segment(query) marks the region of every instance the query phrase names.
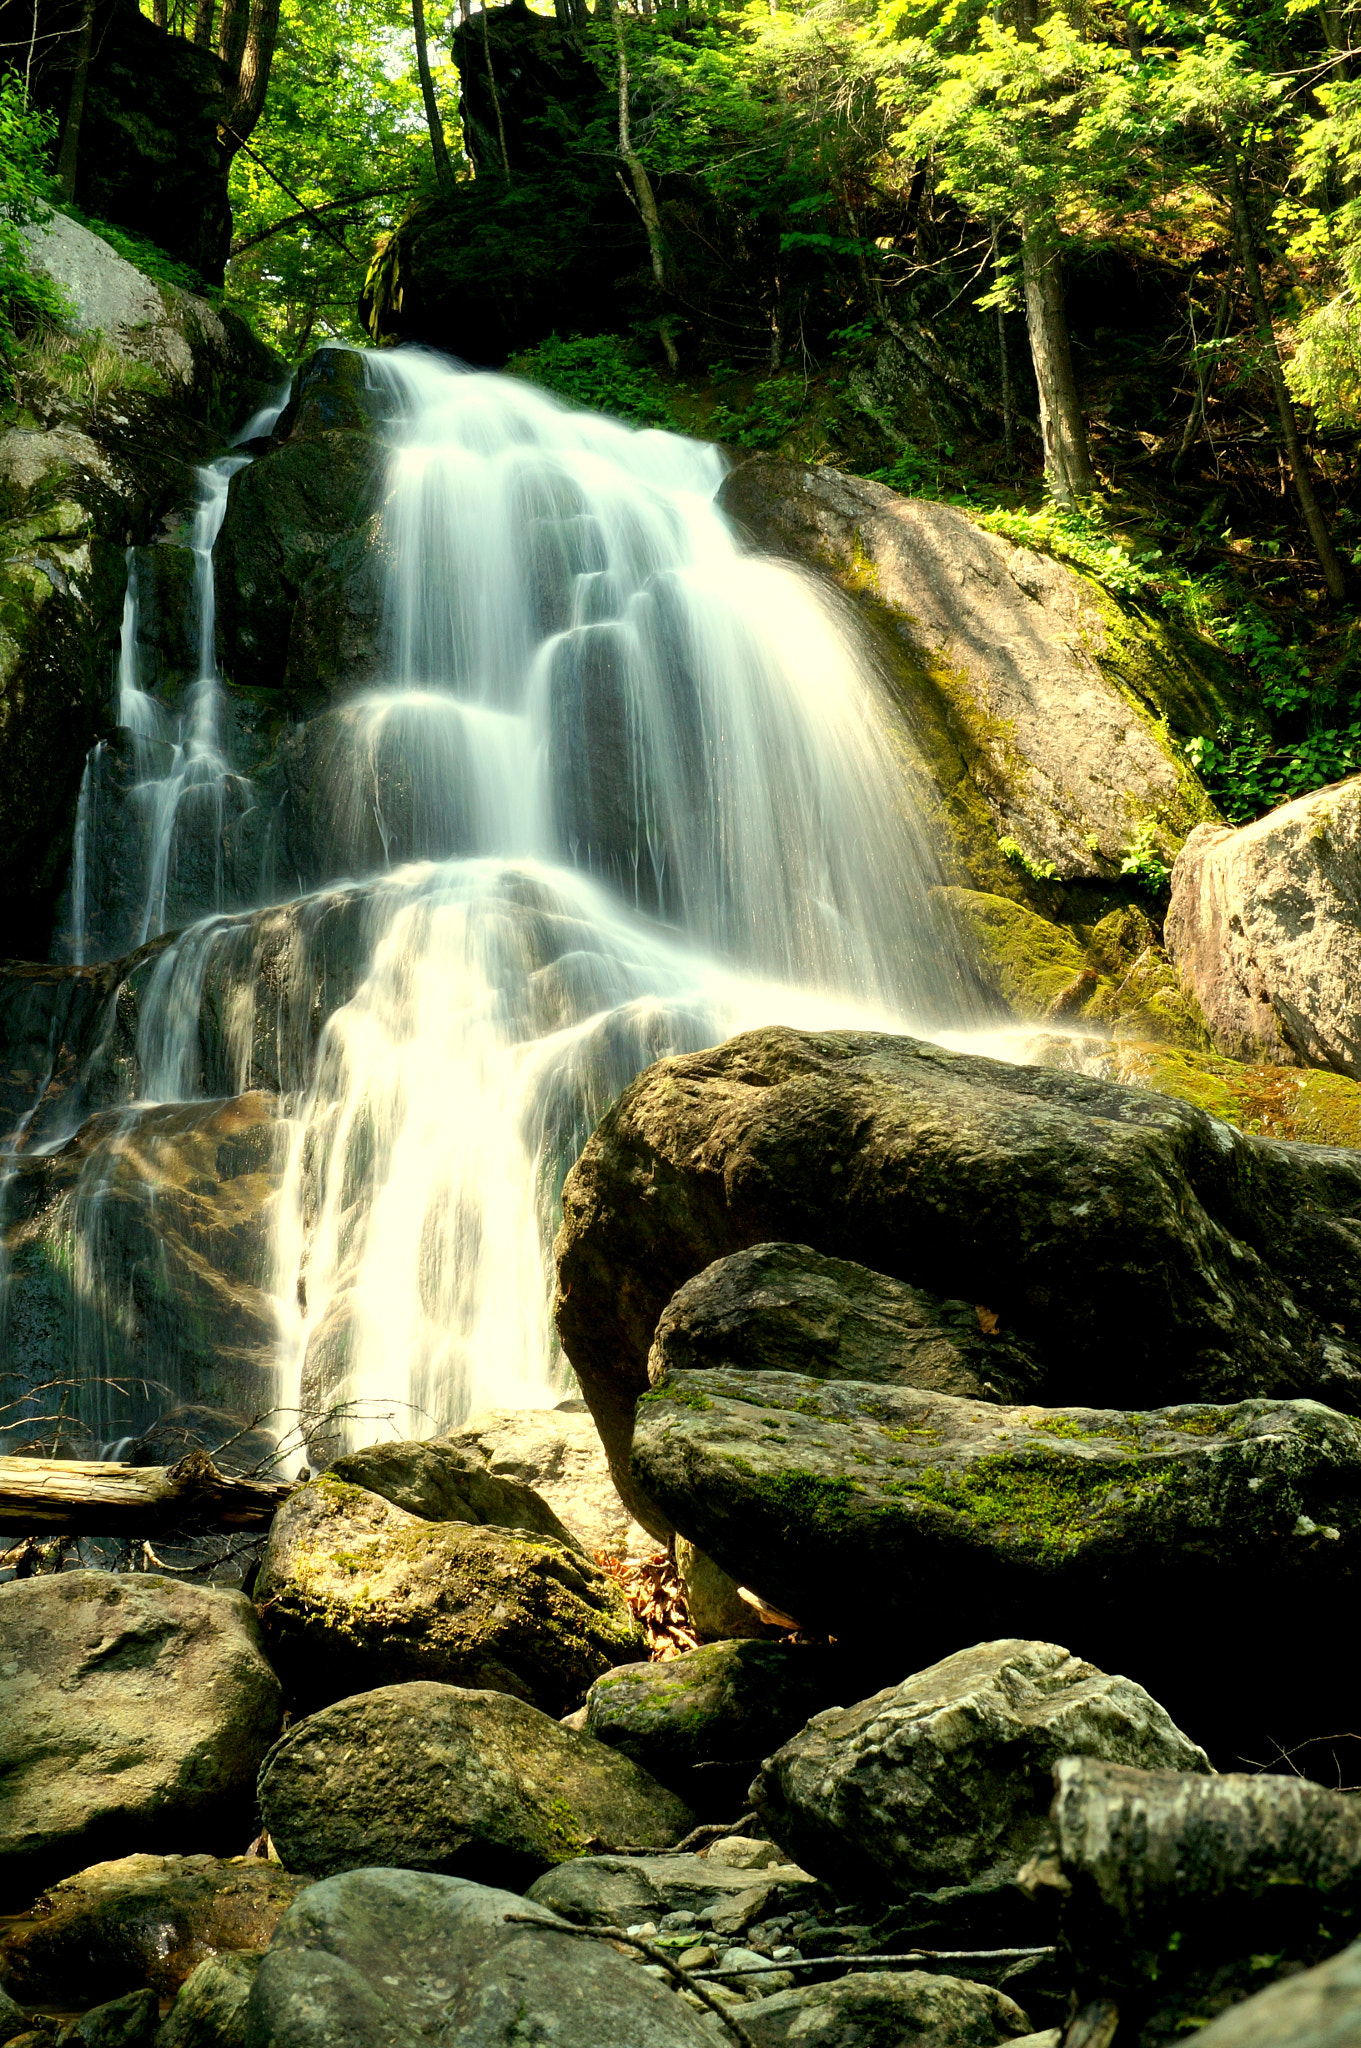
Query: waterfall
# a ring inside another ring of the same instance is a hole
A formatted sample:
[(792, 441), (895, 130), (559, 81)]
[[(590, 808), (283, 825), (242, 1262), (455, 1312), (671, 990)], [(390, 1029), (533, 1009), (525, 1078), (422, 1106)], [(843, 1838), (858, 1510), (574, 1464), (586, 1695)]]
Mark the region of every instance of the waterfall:
[[(136, 1062), (138, 1109), (270, 1092), (287, 1112), (265, 1291), (277, 1326), (272, 1368), (277, 1407), (307, 1416), (313, 1456), (362, 1435), (380, 1411), (411, 1435), (451, 1426), (476, 1406), (551, 1403), (567, 1378), (549, 1320), (552, 1239), (562, 1178), (608, 1102), (645, 1064), (761, 1024), (936, 1031), (965, 1019), (953, 941), (931, 905), (938, 867), (904, 795), (903, 734), (870, 658), (836, 602), (805, 574), (743, 553), (713, 501), (726, 465), (714, 447), (572, 411), (526, 384), (404, 350), (366, 357), (366, 378), (391, 443), (381, 516), (387, 675), (320, 713), (284, 742), (308, 768), (311, 890), (223, 913), (221, 888), (205, 872), (231, 811), (258, 796), (231, 763), (213, 643), (211, 550), (238, 455), (203, 470), (193, 541), (198, 576), (199, 672), (174, 718), (141, 687), (136, 670), (136, 578), (131, 576), (120, 669), (121, 724), (131, 734), (141, 862), (133, 941), (173, 923), (178, 872), (194, 847), (201, 918), (142, 971)], [(99, 1231), (109, 1164), (95, 1142), (76, 1267), (86, 1304), (110, 1289)], [(104, 804), (89, 801), (80, 895), (98, 896)], [(121, 1297), (102, 1307), (105, 1329), (120, 1327)], [(169, 1342), (153, 1376), (174, 1377)]]

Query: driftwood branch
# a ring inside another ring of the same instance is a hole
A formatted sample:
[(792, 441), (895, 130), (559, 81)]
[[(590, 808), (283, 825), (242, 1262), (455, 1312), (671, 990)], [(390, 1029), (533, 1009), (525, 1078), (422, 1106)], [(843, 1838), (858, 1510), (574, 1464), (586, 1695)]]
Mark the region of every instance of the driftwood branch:
[(291, 1483), (236, 1478), (220, 1472), (207, 1453), (196, 1449), (171, 1467), (0, 1456), (0, 1528), (28, 1533), (150, 1536), (160, 1532), (193, 1528), (242, 1529), (265, 1527), (293, 1488)]

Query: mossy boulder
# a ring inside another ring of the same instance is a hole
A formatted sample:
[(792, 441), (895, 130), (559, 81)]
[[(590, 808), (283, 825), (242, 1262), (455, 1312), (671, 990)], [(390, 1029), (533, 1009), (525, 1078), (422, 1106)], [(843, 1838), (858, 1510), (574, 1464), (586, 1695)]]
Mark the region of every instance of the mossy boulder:
[(749, 1785), (764, 1758), (825, 1706), (858, 1696), (865, 1666), (824, 1646), (739, 1640), (706, 1644), (670, 1660), (622, 1666), (596, 1680), (587, 1697), (586, 1732), (625, 1754), (682, 1794), (704, 1817), (728, 1817), (740, 1811)]
[(638, 1627), (617, 1584), (567, 1540), (510, 1527), (424, 1520), (363, 1488), (326, 1475), (291, 1495), (273, 1525), (255, 1588), (272, 1653), (295, 1698), (310, 1707), (380, 1684), (427, 1679), (507, 1693), (559, 1715), (579, 1705), (594, 1678), (641, 1647)]
[(335, 1459), (327, 1471), (334, 1480), (375, 1493), (410, 1514), (429, 1521), (450, 1521), (518, 1529), (549, 1536), (584, 1555), (584, 1550), (538, 1493), (522, 1482), (493, 1474), (475, 1453), (447, 1440), (378, 1443)]
[(626, 1757), (501, 1692), (414, 1681), (344, 1698), (290, 1730), (266, 1756), (259, 1777), (260, 1814), (286, 1867), (317, 1878), (370, 1865), (439, 1872), (519, 1889), (552, 1866), (600, 1847), (665, 1848), (689, 1831), (694, 1818), (684, 1803)]
[(758, 545), (827, 573), (852, 598), (873, 630), (936, 792), (935, 808), (959, 870), (976, 886), (1010, 896), (1026, 893), (998, 847), (1008, 840), (1032, 876), (1053, 875), (1063, 881), (1114, 881), (1136, 841), (1170, 860), (1195, 825), (1216, 818), (1213, 804), (1176, 744), (1177, 734), (1212, 731), (1229, 709), (1217, 685), (1159, 623), (1066, 566), (982, 529), (957, 507), (900, 497), (885, 486), (827, 468), (756, 458), (731, 473), (719, 501)]
[(936, 2048), (997, 2048), (1006, 2042), (1025, 2048), (1018, 2038), (1023, 2031), (1032, 2048), (1043, 2048), (1049, 2036), (1031, 2036), (1028, 2014), (1006, 1993), (990, 1985), (927, 1970), (858, 1971), (838, 1981), (803, 1986), (760, 1999), (742, 2010), (742, 2025), (755, 2048), (786, 2048), (786, 2044), (823, 2044), (829, 2048), (911, 2048), (911, 2043)]
[(638, 1481), (671, 1519), (733, 1575), (817, 1633), (833, 1633), (844, 1646), (910, 1627), (915, 1646), (947, 1648), (964, 1636), (1066, 1637), (1082, 1655), (1139, 1680), (1203, 1741), (1264, 1740), (1264, 1730), (1290, 1727), (1302, 1739), (1346, 1709), (1349, 1656), (1334, 1622), (1361, 1568), (1361, 1422), (1308, 1400), (1177, 1406), (1152, 1410), (1014, 1407), (790, 1374), (702, 1371), (672, 1376), (640, 1403), (632, 1460)]
[(1325, 1146), (1361, 1149), (1361, 1088), (1351, 1079), (1319, 1069), (1249, 1064), (1208, 1052), (1117, 1036), (1102, 1058), (1110, 1078), (1129, 1085), (1142, 1086), (1195, 1105), (1250, 1135)]
[(1045, 1366), (1045, 1401), (1144, 1407), (1193, 1399), (1227, 1401), (1258, 1394), (1315, 1396), (1343, 1408), (1361, 1407), (1361, 1157), (1250, 1140), (1190, 1104), (1075, 1074), (979, 1058), (903, 1037), (857, 1033), (804, 1034), (778, 1027), (744, 1034), (715, 1049), (661, 1060), (630, 1085), (602, 1120), (564, 1184), (557, 1323), (627, 1500), (663, 1535), (669, 1524), (626, 1465), (632, 1418), (657, 1327), (675, 1291), (716, 1259), (761, 1242), (797, 1242), (950, 1300), (974, 1304), (982, 1327), (1016, 1340)]

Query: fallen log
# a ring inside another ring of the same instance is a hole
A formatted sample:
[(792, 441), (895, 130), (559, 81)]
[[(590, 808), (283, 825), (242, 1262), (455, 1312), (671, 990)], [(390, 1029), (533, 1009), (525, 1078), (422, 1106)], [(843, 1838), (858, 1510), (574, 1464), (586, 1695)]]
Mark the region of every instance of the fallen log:
[(30, 1534), (111, 1535), (148, 1536), (173, 1530), (264, 1528), (293, 1488), (292, 1483), (245, 1479), (221, 1473), (207, 1452), (195, 1449), (171, 1467), (137, 1466), (122, 1463), (0, 1456), (0, 1529)]

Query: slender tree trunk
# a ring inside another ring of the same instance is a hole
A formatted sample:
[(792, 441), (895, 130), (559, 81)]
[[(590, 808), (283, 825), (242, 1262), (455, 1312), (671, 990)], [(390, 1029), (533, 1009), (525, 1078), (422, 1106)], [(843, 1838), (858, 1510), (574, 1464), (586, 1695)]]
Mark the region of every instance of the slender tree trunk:
[(237, 144), (249, 139), (263, 109), (278, 30), (281, 0), (250, 0), (250, 7), (229, 126)]
[(413, 22), (417, 63), (425, 114), (430, 136), (437, 185), (442, 193), (451, 191), (455, 181), (448, 153), (429, 61), (423, 0), (412, 0)]
[(222, 0), (218, 40), (218, 54), (235, 79), (239, 73), (249, 21), (249, 0)]
[(1068, 506), (1098, 490), (1098, 482), (1092, 467), (1085, 423), (1074, 375), (1066, 317), (1060, 255), (1051, 218), (1037, 209), (1026, 215), (1022, 231), (1022, 258), (1028, 332), (1038, 391), (1045, 470), (1051, 492), (1059, 503)]
[(73, 66), (66, 118), (63, 127), (57, 167), (57, 181), (62, 197), (68, 201), (74, 201), (79, 157), (79, 144), (86, 97), (93, 38), (94, 0), (85, 0)]
[(153, 18), (155, 25), (164, 31), (168, 30), (169, 23), (168, 0), (153, 0)]
[[(1004, 461), (1008, 472), (1015, 466), (1015, 415), (1014, 392), (1004, 306), (999, 303), (996, 308), (996, 324), (1001, 386), (1004, 453)], [(999, 231), (995, 218), (991, 227), (991, 250), (995, 283), (999, 282)]]
[(1314, 486), (1295, 411), (1285, 380), (1273, 323), (1263, 287), (1242, 169), (1232, 147), (1226, 154), (1229, 194), (1247, 292), (1259, 334), (1265, 345), (1265, 365), (1275, 401), (1296, 494), (1331, 600), (1342, 603), (1347, 595), (1347, 577), (1333, 544)]
[[(610, 13), (616, 41), (618, 72), (618, 135), (619, 153), (629, 170), (639, 211), (646, 233), (654, 278), (659, 294), (666, 291), (665, 242), (654, 192), (648, 172), (632, 146), (629, 101), (629, 70), (618, 0), (610, 0)], [(669, 365), (673, 372), (679, 371), (679, 359), (674, 343), (663, 321), (658, 328)]]
[(211, 48), (215, 5), (215, 0), (197, 0), (193, 32), (193, 40), (196, 46), (204, 48)]
[(512, 181), (501, 102), (494, 71), (487, 13), (487, 0), (483, 0), (481, 14), (484, 55), (488, 84), (497, 126), (498, 138), (503, 172), (508, 184)]

